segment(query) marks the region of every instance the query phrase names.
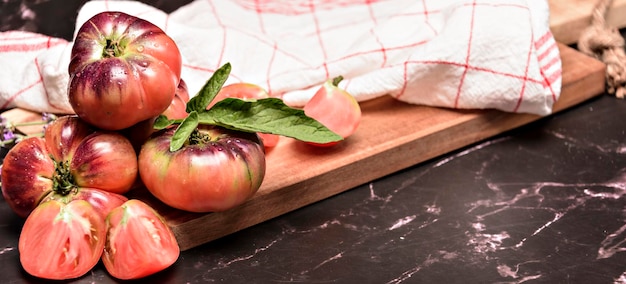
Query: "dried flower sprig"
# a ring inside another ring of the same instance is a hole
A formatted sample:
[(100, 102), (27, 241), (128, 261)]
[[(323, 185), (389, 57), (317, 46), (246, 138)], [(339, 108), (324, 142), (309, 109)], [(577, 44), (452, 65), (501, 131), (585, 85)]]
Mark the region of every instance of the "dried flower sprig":
[[(21, 141), (29, 137), (43, 137), (44, 131), (48, 124), (57, 119), (57, 115), (50, 113), (42, 113), (42, 117), (41, 121), (24, 122), (20, 123), (15, 123), (11, 121), (0, 115), (0, 147), (10, 148), (12, 147)], [(26, 134), (19, 130), (19, 127), (29, 126), (33, 126), (36, 125), (42, 125), (43, 127), (41, 132)]]

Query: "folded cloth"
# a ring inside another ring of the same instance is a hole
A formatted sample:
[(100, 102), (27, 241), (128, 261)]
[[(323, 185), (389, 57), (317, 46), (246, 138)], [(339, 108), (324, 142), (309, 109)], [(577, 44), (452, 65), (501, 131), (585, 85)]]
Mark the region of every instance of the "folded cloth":
[[(549, 115), (561, 89), (561, 62), (558, 47), (549, 28), (549, 8), (547, 0), (400, 0), (338, 1), (316, 0), (264, 1), (246, 0), (214, 1), (194, 1), (169, 14), (136, 1), (89, 1), (81, 9), (77, 17), (76, 30), (93, 15), (103, 11), (121, 11), (147, 20), (160, 27), (177, 42), (184, 59), (182, 75), (192, 95), (196, 93), (216, 69), (229, 61), (232, 65), (232, 72), (227, 84), (242, 81), (261, 85), (272, 95), (294, 106), (303, 106), (325, 80), (341, 75), (345, 78), (339, 85), (361, 101), (388, 95), (409, 103), (459, 109), (498, 109), (503, 111)], [(62, 39), (27, 32), (9, 31), (0, 34), (0, 104), (1, 108), (18, 107), (43, 112), (72, 113), (67, 99), (68, 67), (72, 43)]]

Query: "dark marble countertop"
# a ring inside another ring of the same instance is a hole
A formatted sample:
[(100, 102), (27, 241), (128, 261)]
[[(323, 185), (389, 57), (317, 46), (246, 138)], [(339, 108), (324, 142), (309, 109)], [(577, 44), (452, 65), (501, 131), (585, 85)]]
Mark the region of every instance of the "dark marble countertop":
[[(148, 283), (280, 283), (287, 282), (328, 283), (626, 283), (626, 122), (626, 101), (603, 94), (568, 110), (382, 178), (231, 235), (184, 252), (171, 268), (142, 280)], [(2, 283), (38, 283), (42, 281), (26, 274), (20, 266), (17, 245), (22, 221), (0, 198), (0, 274)], [(72, 283), (116, 283), (99, 264), (94, 270)], [(3, 16), (2, 29), (30, 27), (28, 21), (20, 21)], [(22, 1), (31, 5), (45, 4), (52, 1)], [(0, 10), (8, 8), (14, 1), (0, 3)]]

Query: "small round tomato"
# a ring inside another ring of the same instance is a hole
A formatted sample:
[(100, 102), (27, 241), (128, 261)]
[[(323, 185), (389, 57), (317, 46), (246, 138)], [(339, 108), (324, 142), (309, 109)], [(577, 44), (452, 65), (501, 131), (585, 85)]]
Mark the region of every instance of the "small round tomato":
[(60, 280), (77, 278), (87, 273), (99, 262), (103, 252), (105, 241), (105, 222), (101, 215), (87, 201), (81, 200), (72, 201), (67, 204), (52, 200), (42, 203), (34, 209), (25, 221), (18, 242), (20, 261), (25, 271), (34, 276), (47, 279)]
[(157, 212), (144, 202), (132, 198), (119, 207), (112, 210), (106, 220), (106, 243), (102, 257), (103, 263), (106, 269), (113, 277), (124, 280), (141, 278), (163, 270), (175, 263), (180, 253), (180, 249), (173, 233), (164, 220)]
[(84, 188), (98, 189), (119, 194), (123, 194), (130, 190), (137, 178), (137, 158), (136, 153), (128, 139), (116, 132), (98, 131), (92, 129), (76, 116), (62, 116), (47, 126), (43, 138), (37, 137), (28, 138), (15, 145), (6, 155), (1, 171), (2, 193), (7, 203), (19, 216), (26, 217), (40, 203), (43, 198), (53, 192), (61, 195), (76, 194)]
[[(269, 98), (269, 94), (264, 89), (257, 85), (249, 83), (242, 82), (240, 83), (235, 83), (227, 85), (221, 88), (214, 100), (209, 104), (209, 108), (217, 102), (226, 98), (236, 98), (244, 100), (251, 100), (258, 99)], [(270, 134), (266, 133), (258, 133), (259, 136), (264, 146), (269, 148), (274, 147), (278, 144), (280, 137), (279, 135)]]
[(70, 78), (68, 91), (69, 101), (76, 114), (90, 124), (102, 129), (113, 130), (125, 129), (142, 121), (156, 117), (169, 106), (179, 84), (182, 67), (182, 58), (176, 43), (162, 30), (148, 21), (120, 12), (102, 12), (92, 17), (79, 28), (72, 48), (69, 69)]
[(265, 155), (264, 150), (256, 134), (230, 130), (216, 126), (200, 125), (180, 150), (170, 151), (170, 142), (176, 129), (172, 128), (159, 131), (144, 144), (139, 155), (139, 172), (141, 179), (148, 190), (156, 197), (167, 205), (179, 209), (194, 212), (211, 212), (227, 210), (241, 204), (254, 195), (262, 183), (265, 173)]
[[(317, 120), (332, 131), (345, 138), (353, 134), (357, 129), (361, 119), (361, 111), (360, 106), (356, 99), (351, 95), (337, 86), (343, 77), (338, 77), (332, 80), (328, 80), (305, 105), (303, 109), (306, 115)], [(337, 142), (322, 144), (308, 143), (317, 146), (331, 146), (336, 144)]]

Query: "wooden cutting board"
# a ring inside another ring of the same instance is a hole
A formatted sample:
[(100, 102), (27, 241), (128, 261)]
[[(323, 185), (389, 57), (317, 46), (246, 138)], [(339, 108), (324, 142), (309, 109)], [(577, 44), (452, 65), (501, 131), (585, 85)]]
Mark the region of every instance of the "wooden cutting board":
[[(550, 0), (549, 5), (551, 13), (550, 20), (550, 27), (557, 41), (569, 45), (577, 42), (581, 32), (589, 25), (594, 8), (600, 0)], [(626, 27), (626, 0), (613, 0), (611, 7), (606, 16), (607, 25), (618, 28)]]
[[(267, 156), (267, 173), (261, 189), (248, 203), (227, 212), (204, 214), (192, 214), (171, 209), (156, 201), (147, 194), (139, 194), (140, 198), (148, 202), (164, 215), (175, 234), (183, 251), (188, 249), (265, 221), (408, 167), (539, 119), (536, 115), (506, 113), (494, 110), (480, 111), (464, 111), (404, 104), (388, 97), (362, 103), (363, 117), (358, 131), (338, 147), (326, 149), (313, 148), (298, 141), (284, 138)], [(561, 96), (554, 108), (555, 113), (604, 92), (604, 65), (564, 45), (560, 45), (563, 64), (563, 87)]]

